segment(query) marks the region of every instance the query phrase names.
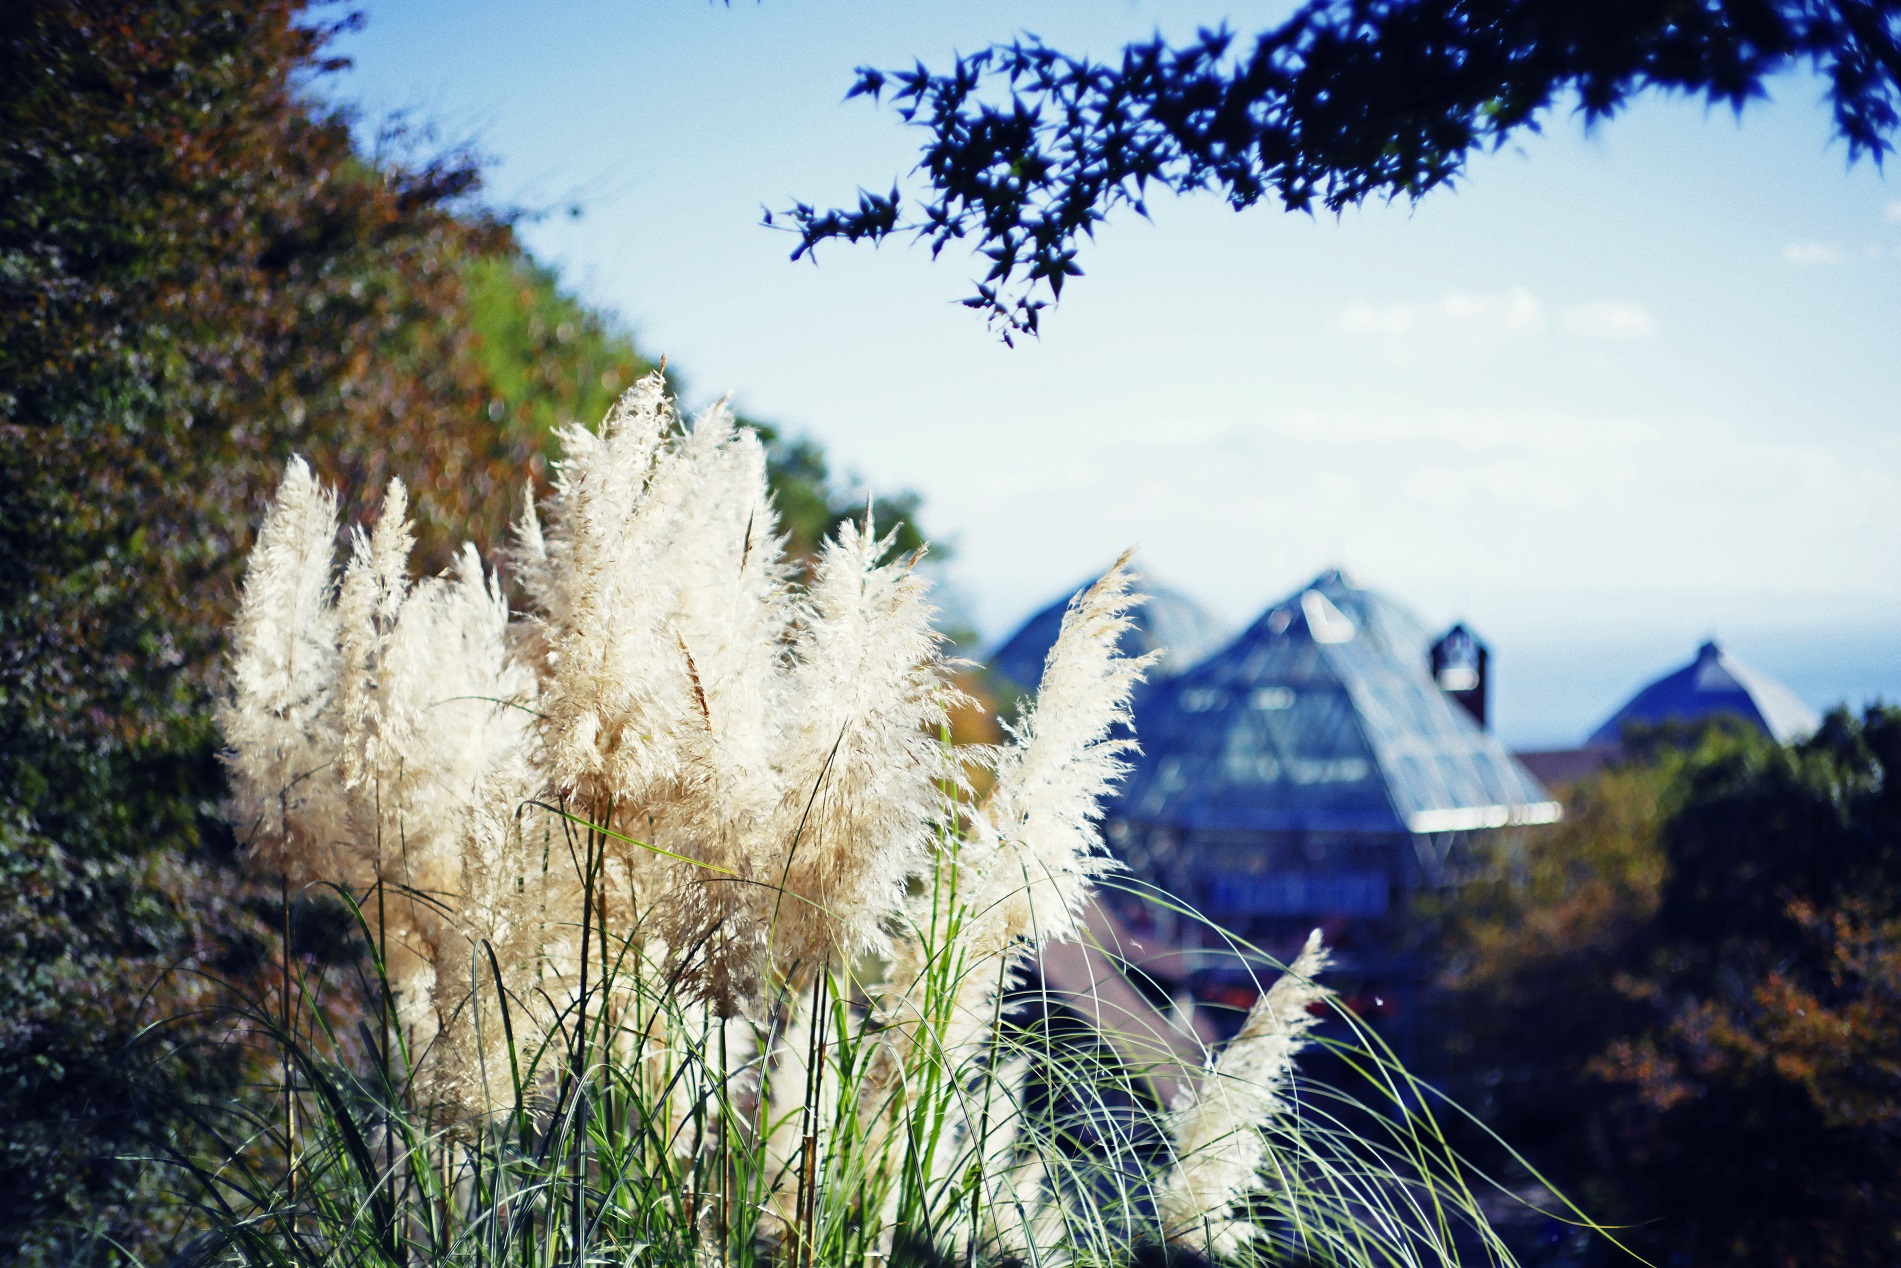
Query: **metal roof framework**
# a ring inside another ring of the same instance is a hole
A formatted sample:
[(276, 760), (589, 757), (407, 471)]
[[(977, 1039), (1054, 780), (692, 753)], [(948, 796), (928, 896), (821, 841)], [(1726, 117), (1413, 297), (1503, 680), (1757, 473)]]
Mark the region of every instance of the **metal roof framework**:
[(1308, 832), (1430, 835), (1554, 821), (1561, 808), (1519, 764), (1430, 678), (1425, 629), (1404, 607), (1333, 570), (1272, 608), (1223, 649), (1143, 696), (1136, 708), (1136, 731), (1143, 750), (1110, 814), (1137, 823), (1195, 832)]

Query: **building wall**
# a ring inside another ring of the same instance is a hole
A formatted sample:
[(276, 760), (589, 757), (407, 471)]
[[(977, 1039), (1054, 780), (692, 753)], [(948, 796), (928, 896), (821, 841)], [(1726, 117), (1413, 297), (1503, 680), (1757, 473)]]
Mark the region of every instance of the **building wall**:
[(1328, 979), (1364, 1017), (1377, 1021), (1390, 1042), (1405, 1050), (1428, 1003), (1432, 965), (1419, 953), (1420, 927), (1414, 913), (1418, 893), (1456, 881), (1475, 834), (1180, 831), (1171, 827), (1114, 820), (1107, 825), (1111, 847), (1129, 870), (1123, 882), (1106, 886), (1106, 898), (1139, 950), (1127, 958), (1169, 993), (1215, 1011), (1217, 1030), (1231, 1030), (1253, 999), (1259, 980), (1293, 957), (1312, 929), (1320, 927), (1337, 958)]

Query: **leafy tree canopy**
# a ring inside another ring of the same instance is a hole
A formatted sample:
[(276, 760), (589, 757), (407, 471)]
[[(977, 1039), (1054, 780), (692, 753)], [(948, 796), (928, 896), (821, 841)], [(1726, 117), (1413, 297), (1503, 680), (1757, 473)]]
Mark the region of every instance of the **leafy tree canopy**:
[(1600, 1219), (1629, 1225), (1628, 1240), (1654, 1263), (1868, 1265), (1893, 1263), (1901, 1237), (1901, 802), (1901, 710), (1874, 707), (1858, 717), (1838, 710), (1803, 744), (1781, 747), (1747, 728), (1716, 728), (1688, 750), (1664, 746), (1571, 789), (1566, 822), (1515, 847), (1503, 841), (1493, 868), (1459, 894), (1449, 918), (1453, 994), (1447, 1077), (1456, 1090)]
[(1309, 0), (1286, 22), (1245, 42), (1224, 26), (1178, 47), (1156, 38), (1126, 47), (1117, 62), (1065, 55), (1031, 34), (958, 58), (947, 72), (861, 68), (849, 95), (890, 96), (904, 121), (928, 132), (919, 167), (926, 188), (917, 202), (861, 190), (857, 207), (823, 210), (800, 203), (785, 213), (799, 237), (795, 260), (828, 240), (875, 241), (906, 231), (929, 243), (934, 254), (963, 239), (991, 263), (966, 305), (982, 312), (1004, 335), (1037, 331), (1041, 311), (1079, 274), (1078, 246), (1117, 207), (1145, 215), (1149, 188), (1219, 191), (1237, 210), (1274, 196), (1289, 210), (1342, 209), (1374, 196), (1415, 199), (1459, 177), (1472, 151), (1497, 147), (1573, 94), (1587, 123), (1611, 117), (1634, 96), (1649, 89), (1692, 95), (1740, 110), (1781, 70), (1805, 64), (1824, 76), (1835, 123), (1853, 158), (1885, 156), (1901, 116), (1901, 4), (1888, 0)]

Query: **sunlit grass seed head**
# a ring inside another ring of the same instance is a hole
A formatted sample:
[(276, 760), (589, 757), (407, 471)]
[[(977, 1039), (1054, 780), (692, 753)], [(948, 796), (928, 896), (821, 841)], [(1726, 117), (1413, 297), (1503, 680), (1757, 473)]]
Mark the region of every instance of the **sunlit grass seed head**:
[(334, 608), (337, 507), (334, 493), (320, 486), (301, 457), (291, 461), (251, 553), (239, 615), (232, 632), (231, 692), (219, 709), (219, 721), (228, 745), (232, 780), (231, 815), (261, 863), (308, 880), (304, 869), (327, 836), (325, 816), (333, 811), (336, 713), (334, 703), (338, 632)]

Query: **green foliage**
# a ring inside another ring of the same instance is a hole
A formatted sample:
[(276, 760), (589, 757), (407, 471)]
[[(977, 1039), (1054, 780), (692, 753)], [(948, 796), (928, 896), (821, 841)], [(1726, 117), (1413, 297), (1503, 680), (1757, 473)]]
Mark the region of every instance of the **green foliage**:
[(1566, 824), (1499, 852), (1492, 872), (1463, 892), (1448, 922), (1458, 1020), (1449, 1066), (1492, 1125), (1537, 1158), (1599, 1217), (1641, 1223), (1633, 1242), (1648, 1254), (1700, 1263), (1869, 1265), (1894, 1261), (1901, 1231), (1901, 969), (1901, 783), (1901, 710), (1874, 707), (1859, 717), (1837, 710), (1811, 739), (1785, 748), (1742, 728), (1711, 730), (1689, 749), (1664, 744), (1571, 790)]
[[(467, 201), (479, 173), (460, 155), (372, 164), (355, 149), (347, 121), (310, 98), (331, 29), (310, 19), (303, 0), (21, 0), (0, 24), (0, 849), (0, 1260), (33, 1264), (113, 1259), (114, 1240), (149, 1259), (181, 1218), (155, 1168), (127, 1160), (198, 1131), (187, 1105), (212, 1103), (244, 1077), (245, 1051), (199, 1047), (218, 1027), (183, 1019), (154, 1044), (132, 1044), (152, 1020), (199, 1007), (198, 969), (244, 978), (272, 972), (283, 905), (274, 888), (235, 874), (209, 707), (250, 524), (289, 452), (310, 452), (350, 498), (402, 471), (412, 490), (425, 563), (434, 568), (461, 539), (499, 540), (544, 452), (550, 422), (595, 416), (645, 362), (613, 327), (564, 296), (497, 223)], [(793, 484), (811, 475), (803, 458), (786, 466)], [(828, 485), (813, 504), (842, 505)]]
[[(522, 254), (495, 254), (472, 261), (468, 268), (469, 314), (476, 337), (474, 350), (494, 395), (485, 407), (489, 419), (544, 439), (556, 429), (573, 422), (597, 423), (621, 392), (655, 368), (624, 333), (559, 289), (555, 273)], [(540, 472), (543, 449), (536, 454), (535, 467)]]
[(1814, 738), (1789, 748), (1738, 737), (1712, 744), (1686, 772), (1683, 807), (1671, 820), (1666, 835), (1671, 864), (1659, 914), (1661, 928), (1670, 939), (1705, 948), (1710, 958), (1704, 983), (1713, 982), (1716, 962), (1761, 967), (1776, 960), (1798, 931), (1787, 909), (1792, 900), (1834, 907), (1852, 896), (1891, 909), (1901, 894), (1901, 787), (1887, 779), (1901, 757), (1901, 712), (1876, 707), (1859, 719), (1839, 710), (1829, 716)]

